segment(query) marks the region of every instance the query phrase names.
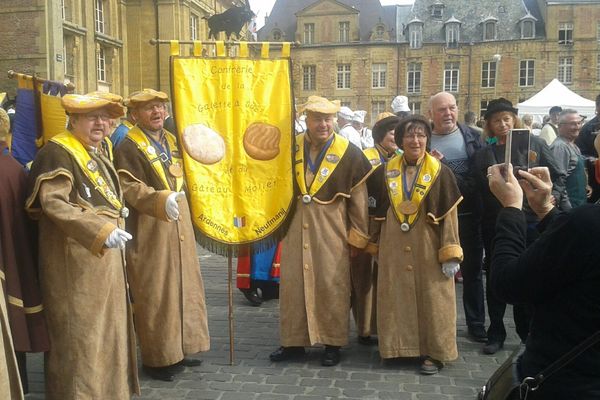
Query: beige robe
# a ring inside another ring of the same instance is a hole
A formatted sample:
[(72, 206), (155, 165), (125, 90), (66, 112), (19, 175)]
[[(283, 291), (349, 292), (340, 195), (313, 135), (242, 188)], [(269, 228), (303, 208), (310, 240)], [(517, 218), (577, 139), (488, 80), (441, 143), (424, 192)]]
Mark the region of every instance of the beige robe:
[[(385, 358), (429, 356), (442, 362), (455, 360), (458, 356), (456, 337), (456, 321), (457, 317), (454, 279), (446, 277), (442, 271), (442, 263), (448, 261), (462, 261), (462, 250), (459, 243), (457, 215), (457, 202), (443, 215), (436, 218), (427, 211), (427, 201), (423, 201), (420, 206), (420, 215), (409, 232), (403, 232), (392, 208), (388, 209), (385, 220), (381, 224), (381, 229), (378, 239), (377, 323), (380, 355)], [(440, 190), (440, 180), (454, 180), (452, 173), (443, 165), (441, 173), (428, 196), (445, 195), (444, 190)], [(457, 192), (456, 183), (445, 182)], [(375, 233), (372, 239), (378, 237)]]
[(165, 209), (166, 198), (172, 192), (172, 188), (165, 188), (144, 156), (130, 139), (126, 138), (115, 151), (115, 159), (125, 198), (131, 210), (127, 223), (128, 229), (134, 238), (127, 245), (127, 268), (134, 304), (134, 317), (144, 365), (155, 367), (171, 365), (180, 361), (187, 355), (209, 350), (210, 345), (203, 283), (196, 248), (195, 238), (187, 199), (178, 199), (180, 218), (176, 221), (168, 221)]
[(0, 287), (0, 398), (8, 400), (20, 400), (24, 398), (20, 380), (18, 368), (15, 356), (8, 318), (4, 292), (1, 284)]
[[(132, 393), (139, 393), (133, 324), (127, 288), (123, 254), (121, 250), (105, 248), (104, 243), (110, 233), (117, 227), (124, 228), (124, 221), (108, 202), (103, 203), (91, 182), (82, 177), (81, 172), (67, 152), (53, 143), (49, 143), (41, 151), (34, 162), (30, 177), (33, 185), (26, 209), (34, 217), (39, 219), (39, 251), (40, 281), (50, 340), (50, 351), (46, 353), (45, 364), (46, 400), (87, 399), (129, 399)], [(91, 188), (87, 197), (83, 187)], [(114, 177), (117, 172), (108, 165)]]
[[(348, 333), (351, 285), (350, 280), (350, 245), (363, 249), (368, 243), (368, 220), (366, 180), (372, 170), (367, 159), (358, 148), (349, 144), (344, 153), (334, 157), (328, 154), (325, 158), (336, 159), (337, 166), (333, 172), (324, 174), (327, 178), (308, 204), (303, 203), (301, 195), (296, 198), (295, 211), (289, 229), (282, 244), (280, 292), (280, 337), (282, 346), (311, 346), (318, 343), (327, 345), (342, 346), (348, 344)], [(315, 176), (306, 167), (304, 176), (308, 187), (314, 182)], [(296, 162), (304, 162), (301, 152), (297, 149)], [(316, 158), (316, 150), (311, 148), (311, 154)], [(347, 140), (336, 136), (335, 140)], [(323, 171), (319, 165), (318, 169), (323, 176)]]

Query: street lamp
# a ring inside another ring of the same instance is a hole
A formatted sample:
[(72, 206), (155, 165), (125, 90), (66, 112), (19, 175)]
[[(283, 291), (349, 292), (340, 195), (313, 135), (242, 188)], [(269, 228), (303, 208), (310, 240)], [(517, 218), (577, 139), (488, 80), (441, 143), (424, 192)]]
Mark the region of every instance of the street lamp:
[(494, 82), (494, 98), (497, 98), (497, 87), (499, 83), (498, 80), (498, 73), (500, 66), (500, 62), (502, 58), (501, 54), (494, 54), (492, 58), (496, 64)]

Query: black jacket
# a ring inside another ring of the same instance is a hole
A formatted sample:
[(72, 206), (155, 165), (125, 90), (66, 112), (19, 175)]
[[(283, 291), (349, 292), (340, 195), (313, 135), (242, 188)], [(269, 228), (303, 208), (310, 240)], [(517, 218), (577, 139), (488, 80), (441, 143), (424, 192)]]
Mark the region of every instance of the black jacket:
[[(521, 364), (522, 376), (534, 376), (572, 348), (600, 329), (600, 205), (585, 205), (562, 214), (555, 209), (537, 226), (543, 234), (526, 250), (526, 225), (524, 212), (514, 208), (503, 208), (498, 215), (491, 270), (491, 288), (501, 300), (511, 303), (528, 303), (534, 305), (534, 315)], [(574, 399), (583, 400), (600, 398), (600, 344), (597, 344), (547, 380), (532, 399)]]
[[(466, 125), (457, 124), (465, 142), (469, 166), (467, 174), (458, 174), (453, 170), (460, 192), (463, 197), (463, 201), (459, 204), (458, 211), (459, 215), (472, 213), (478, 215), (481, 213), (481, 198), (479, 193), (476, 188), (474, 164), (474, 156), (477, 151), (486, 145), (478, 132)], [(444, 158), (440, 161), (449, 167), (451, 167)]]

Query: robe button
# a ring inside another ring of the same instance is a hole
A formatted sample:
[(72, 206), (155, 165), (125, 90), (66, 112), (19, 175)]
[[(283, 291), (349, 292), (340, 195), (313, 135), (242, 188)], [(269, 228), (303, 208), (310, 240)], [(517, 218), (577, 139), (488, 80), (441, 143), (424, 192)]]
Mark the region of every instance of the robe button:
[(308, 249), (309, 245), (308, 244), (304, 244), (304, 249)]
[(406, 251), (404, 252), (410, 252), (411, 251), (411, 247), (410, 246), (406, 246), (404, 250)]
[(304, 229), (308, 229), (308, 224), (306, 223), (304, 223), (303, 226)]
[(408, 265), (406, 268), (406, 270), (411, 271), (413, 270), (413, 266), (412, 265)]
[(308, 270), (309, 269), (309, 265), (307, 264), (305, 264), (304, 267), (305, 270)]
[(180, 241), (184, 241), (184, 235), (180, 235)]

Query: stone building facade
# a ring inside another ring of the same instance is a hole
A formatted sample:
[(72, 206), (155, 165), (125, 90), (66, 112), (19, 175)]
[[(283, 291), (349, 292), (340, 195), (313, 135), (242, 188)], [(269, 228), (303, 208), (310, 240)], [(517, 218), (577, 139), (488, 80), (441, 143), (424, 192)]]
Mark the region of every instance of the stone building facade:
[(490, 99), (502, 96), (516, 103), (531, 97), (555, 77), (581, 96), (593, 99), (600, 91), (600, 0), (415, 0), (414, 4), (403, 6), (381, 6), (378, 0), (277, 0), (265, 25), (259, 32), (259, 40), (293, 40), (298, 42), (292, 53), (294, 68), (294, 90), (297, 102), (302, 102), (313, 93), (340, 100), (353, 109), (367, 109), (371, 120), (381, 111), (389, 110), (392, 99), (399, 94), (407, 95), (413, 112), (426, 113), (428, 98), (435, 93), (444, 90), (455, 93), (462, 113), (468, 110), (483, 113)]
[[(0, 74), (10, 70), (59, 81), (68, 80), (74, 84), (77, 94), (96, 90), (109, 91), (124, 95), (147, 86), (169, 92), (169, 46), (155, 46), (148, 43), (153, 38), (180, 40), (207, 40), (208, 34), (206, 18), (234, 5), (242, 5), (243, 1), (221, 0), (3, 0), (0, 13)], [(16, 91), (16, 84), (5, 78), (0, 80), (0, 92), (7, 92), (12, 98)]]

